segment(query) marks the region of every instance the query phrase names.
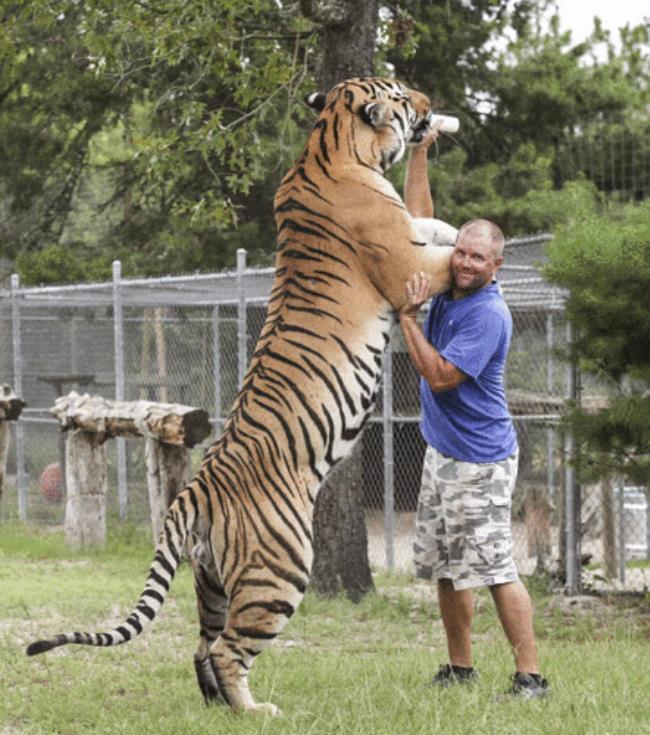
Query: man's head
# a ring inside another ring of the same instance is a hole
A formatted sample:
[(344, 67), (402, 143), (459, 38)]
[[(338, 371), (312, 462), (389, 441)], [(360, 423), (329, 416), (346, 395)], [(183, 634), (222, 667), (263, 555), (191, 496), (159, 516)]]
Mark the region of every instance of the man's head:
[(495, 224), (487, 220), (475, 219), (467, 222), (461, 227), (458, 233), (452, 256), (451, 266), (452, 272), (452, 288), (456, 298), (470, 295), (492, 281), (503, 262), (503, 251), (505, 239), (502, 230)]

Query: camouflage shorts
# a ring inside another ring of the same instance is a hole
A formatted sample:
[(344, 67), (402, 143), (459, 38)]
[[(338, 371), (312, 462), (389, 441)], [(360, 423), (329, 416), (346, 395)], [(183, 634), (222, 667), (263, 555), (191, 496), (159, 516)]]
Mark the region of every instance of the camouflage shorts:
[(512, 556), (511, 511), (511, 498), (517, 475), (518, 457), (514, 455), (504, 460), (492, 463), (472, 463), (455, 460), (446, 456), (429, 446), (425, 454), (416, 521), (416, 534), (414, 546), (414, 559), (418, 577), (430, 579), (451, 578), (455, 590), (518, 581), (518, 574)]

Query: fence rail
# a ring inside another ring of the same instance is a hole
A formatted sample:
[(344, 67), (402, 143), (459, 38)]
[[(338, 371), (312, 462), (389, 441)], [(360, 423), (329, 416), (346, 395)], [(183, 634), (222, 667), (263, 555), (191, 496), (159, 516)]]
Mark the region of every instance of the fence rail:
[[(24, 288), (13, 275), (10, 289), (0, 290), (0, 382), (10, 383), (29, 404), (13, 428), (14, 441), (8, 468), (13, 480), (13, 498), (8, 489), (0, 518), (16, 517), (38, 524), (62, 523), (61, 486), (54, 483), (63, 440), (49, 410), (58, 396), (73, 389), (122, 400), (172, 401), (205, 408), (217, 435), (236, 395), (263, 323), (274, 270), (246, 268), (246, 251), (238, 251), (236, 268), (227, 272), (156, 278), (124, 278), (116, 261), (112, 282)], [(505, 383), (520, 442), (520, 470), (513, 508), (515, 555), (523, 573), (544, 569), (562, 574), (571, 592), (580, 589), (582, 557), (590, 553), (590, 584), (630, 588), (649, 583), (643, 565), (631, 559), (629, 538), (635, 538), (634, 556), (648, 558), (648, 508), (627, 509), (600, 486), (578, 488), (571, 466), (572, 438), (562, 435), (559, 423), (564, 400), (578, 396), (602, 400), (603, 388), (585, 377), (581, 387), (573, 368), (559, 356), (571, 337), (564, 319), (564, 292), (546, 283), (539, 269), (550, 235), (540, 234), (508, 241), (500, 281), (513, 316), (514, 330)], [(405, 350), (399, 329), (394, 330), (384, 365), (383, 389), (356, 456), (359, 463), (368, 526), (370, 562), (379, 567), (410, 571), (415, 510), (424, 446), (418, 427), (419, 406), (418, 379)], [(137, 444), (121, 438), (109, 451), (112, 513), (121, 520), (144, 521), (148, 516), (143, 453)], [(602, 519), (611, 515), (619, 525), (615, 540), (604, 539)], [(194, 449), (191, 460), (198, 466), (203, 451)]]

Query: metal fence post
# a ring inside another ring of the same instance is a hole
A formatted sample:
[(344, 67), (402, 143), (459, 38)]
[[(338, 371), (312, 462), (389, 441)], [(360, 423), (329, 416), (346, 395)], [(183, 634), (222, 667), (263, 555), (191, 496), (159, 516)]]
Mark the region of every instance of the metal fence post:
[(618, 537), (619, 541), (618, 545), (619, 579), (623, 587), (625, 585), (626, 571), (626, 547), (625, 508), (625, 502), (624, 483), (620, 482), (618, 489), (618, 527)]
[[(13, 351), (13, 387), (16, 395), (23, 397), (22, 376), (22, 351), (20, 317), (19, 296), (20, 279), (18, 274), (12, 274), (11, 279), (12, 331)], [(18, 502), (18, 514), (21, 521), (27, 521), (27, 495), (28, 491), (26, 478), (25, 463), (24, 430), (23, 420), (20, 416), (14, 426), (16, 466), (16, 478)]]
[(389, 571), (393, 571), (395, 564), (395, 552), (394, 548), (395, 536), (394, 480), (393, 401), (393, 379), (392, 340), (386, 350), (384, 357), (382, 382), (383, 394), (383, 410), (382, 414), (383, 436), (384, 491), (384, 535), (386, 566)]
[[(116, 400), (121, 401), (125, 400), (124, 351), (123, 308), (121, 288), (121, 262), (117, 260), (112, 263), (113, 289), (113, 308), (114, 342), (115, 395)], [(125, 520), (127, 514), (128, 498), (126, 448), (125, 439), (118, 437), (116, 441), (119, 514), (121, 520)]]
[(246, 268), (246, 259), (247, 253), (245, 249), (241, 248), (237, 250), (237, 281), (238, 303), (238, 388), (242, 387), (248, 363), (247, 326), (247, 316), (246, 295), (244, 285), (244, 275)]
[[(579, 594), (581, 585), (580, 572), (581, 568), (579, 550), (579, 492), (574, 465), (575, 457), (575, 443), (572, 431), (566, 433), (564, 448), (565, 454), (565, 527), (564, 531), (566, 535), (565, 556), (566, 592), (570, 595)], [(571, 359), (567, 367), (567, 398), (574, 401), (578, 401), (578, 375), (576, 361)], [(567, 343), (570, 348), (572, 342), (572, 330), (571, 325), (567, 323)]]
[(217, 435), (221, 432), (222, 389), (221, 382), (221, 352), (220, 329), (220, 310), (219, 305), (215, 305), (212, 310), (212, 348), (213, 370), (214, 398), (215, 421), (214, 428)]
[[(546, 336), (547, 358), (546, 374), (547, 382), (547, 395), (552, 396), (554, 392), (554, 362), (553, 358), (554, 340), (554, 322), (553, 313), (548, 313), (546, 320)], [(554, 499), (555, 491), (554, 456), (555, 444), (555, 430), (552, 426), (548, 426), (546, 430), (547, 452), (547, 490), (550, 502)]]

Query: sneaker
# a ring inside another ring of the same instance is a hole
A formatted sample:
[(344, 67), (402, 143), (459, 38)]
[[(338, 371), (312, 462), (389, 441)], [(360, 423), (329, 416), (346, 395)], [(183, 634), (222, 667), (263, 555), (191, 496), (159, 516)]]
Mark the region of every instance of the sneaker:
[(512, 678), (512, 686), (510, 692), (513, 696), (522, 699), (534, 699), (549, 697), (550, 691), (547, 680), (543, 678), (538, 674), (530, 674), (522, 672), (516, 672)]
[(431, 686), (445, 688), (447, 688), (455, 684), (469, 685), (479, 679), (479, 675), (477, 671), (471, 667), (465, 667), (448, 664), (444, 664), (439, 667), (439, 672), (432, 678)]

